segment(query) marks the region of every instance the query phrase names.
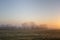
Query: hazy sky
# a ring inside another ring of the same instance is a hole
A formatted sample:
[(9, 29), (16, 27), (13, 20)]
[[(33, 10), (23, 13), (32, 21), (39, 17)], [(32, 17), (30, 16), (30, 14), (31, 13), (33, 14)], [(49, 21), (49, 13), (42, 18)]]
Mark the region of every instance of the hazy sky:
[(60, 0), (0, 0), (0, 23), (9, 23), (14, 24), (14, 23), (18, 24), (24, 22), (32, 22), (30, 21), (42, 24), (46, 24), (50, 25), (48, 24), (53, 25), (60, 25)]

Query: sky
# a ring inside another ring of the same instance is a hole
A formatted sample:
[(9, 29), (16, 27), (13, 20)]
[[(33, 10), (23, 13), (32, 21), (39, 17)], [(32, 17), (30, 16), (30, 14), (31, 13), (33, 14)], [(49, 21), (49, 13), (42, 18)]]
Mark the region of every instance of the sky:
[[(25, 22), (34, 22), (38, 24), (42, 24), (53, 25), (60, 26), (60, 0), (0, 0), (0, 24), (19, 24)], [(58, 26), (58, 28), (59, 28), (59, 27)]]

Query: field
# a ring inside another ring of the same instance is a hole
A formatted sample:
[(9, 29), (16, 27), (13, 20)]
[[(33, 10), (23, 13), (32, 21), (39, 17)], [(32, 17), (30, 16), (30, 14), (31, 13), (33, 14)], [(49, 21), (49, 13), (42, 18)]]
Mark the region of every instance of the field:
[(0, 40), (60, 40), (60, 30), (38, 30), (40, 31), (36, 30), (0, 30)]

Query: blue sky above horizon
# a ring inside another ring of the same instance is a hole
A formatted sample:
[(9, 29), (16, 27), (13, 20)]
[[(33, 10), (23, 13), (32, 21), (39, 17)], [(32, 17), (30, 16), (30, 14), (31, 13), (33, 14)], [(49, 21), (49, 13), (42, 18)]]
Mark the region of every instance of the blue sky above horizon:
[(40, 23), (41, 23), (45, 24), (43, 23), (55, 25), (60, 25), (60, 0), (0, 0), (0, 24), (3, 23), (8, 23), (15, 24), (13, 23), (19, 24), (21, 22), (26, 22), (30, 21)]

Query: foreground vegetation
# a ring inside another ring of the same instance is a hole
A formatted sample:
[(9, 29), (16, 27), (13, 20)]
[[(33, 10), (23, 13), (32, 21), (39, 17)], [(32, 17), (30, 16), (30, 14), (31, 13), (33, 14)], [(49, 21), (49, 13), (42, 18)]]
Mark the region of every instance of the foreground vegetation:
[(60, 30), (39, 30), (41, 31), (33, 30), (0, 30), (0, 40), (60, 40)]

